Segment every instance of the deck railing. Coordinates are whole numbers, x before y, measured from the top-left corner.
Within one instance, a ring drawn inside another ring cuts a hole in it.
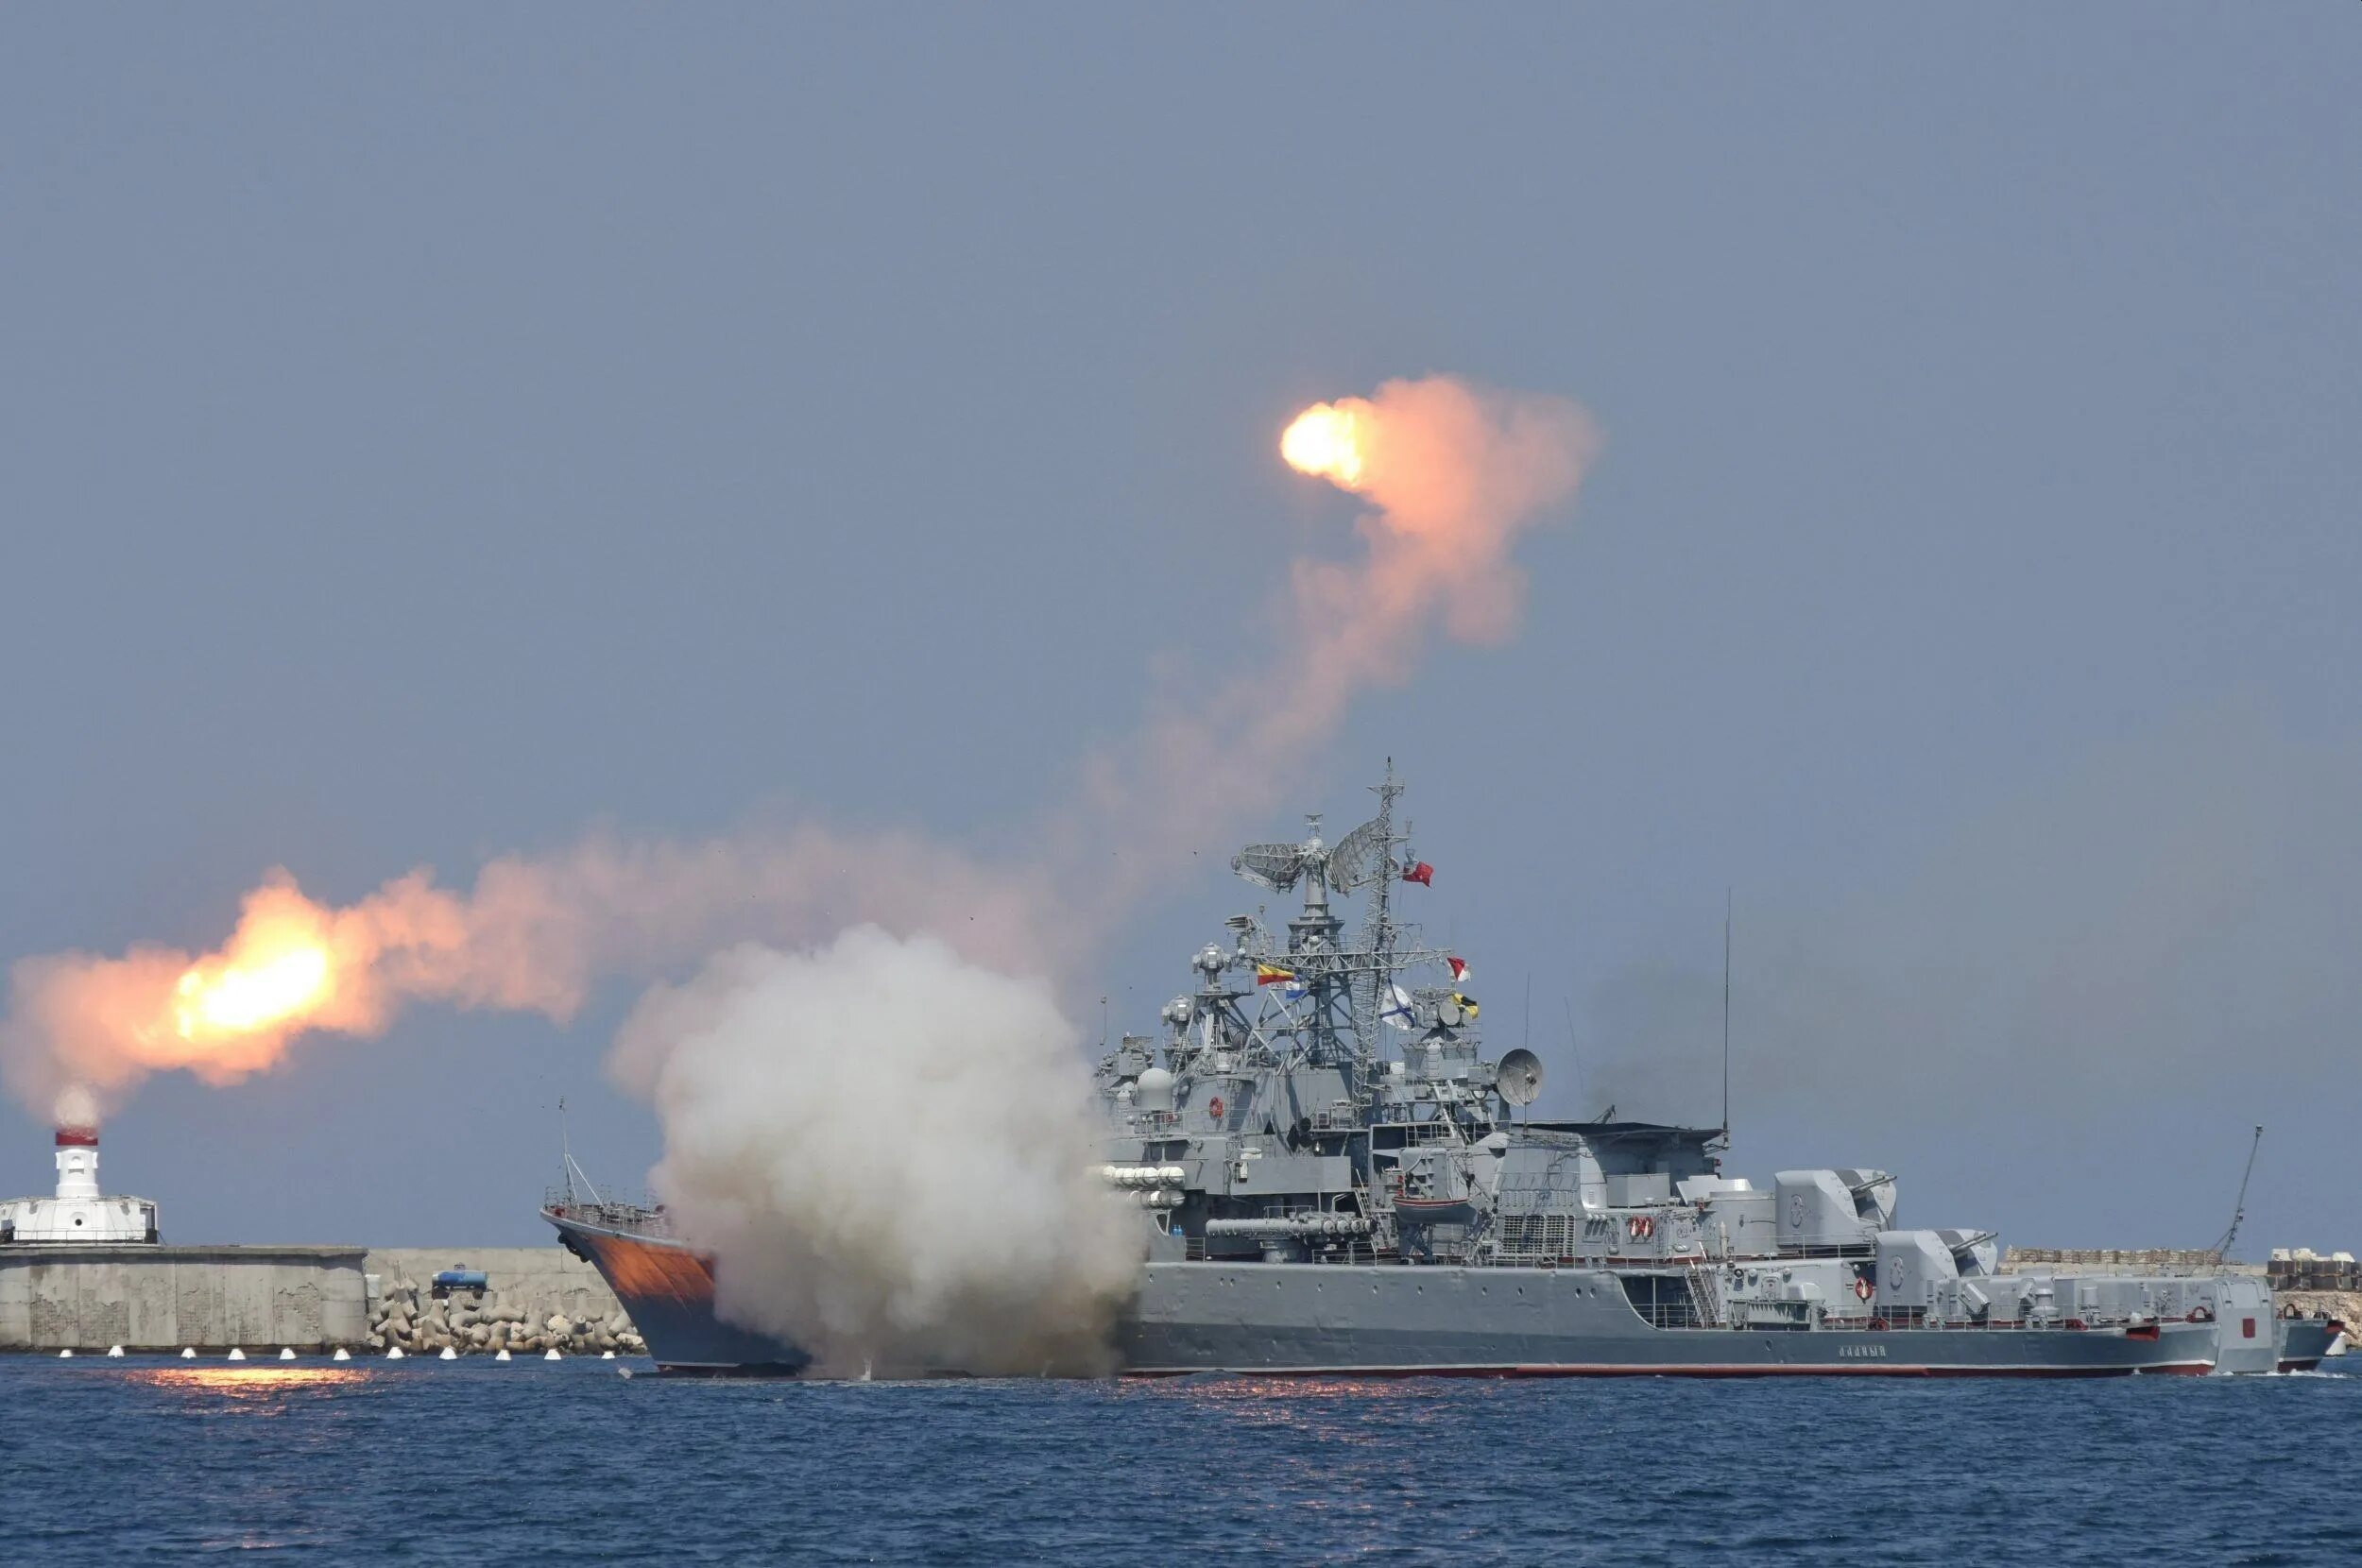
[[[545,1189],[543,1207],[548,1214],[614,1230],[640,1234],[667,1235],[672,1231],[671,1218],[664,1205],[645,1194],[602,1193],[596,1200],[584,1191],[561,1186]]]

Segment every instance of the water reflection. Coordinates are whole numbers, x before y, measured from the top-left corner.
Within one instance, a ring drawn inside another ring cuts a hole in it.
[[[1447,1404],[1465,1405],[1472,1395],[1480,1398],[1498,1392],[1496,1381],[1437,1377],[1271,1376],[1243,1374],[1142,1381],[1125,1385],[1125,1390],[1154,1397],[1176,1397],[1196,1404],[1257,1406],[1275,1403],[1295,1407],[1335,1406],[1340,1404],[1383,1403],[1391,1413],[1426,1410]]]
[[[233,1401],[276,1403],[292,1394],[361,1383],[367,1379],[364,1371],[349,1366],[304,1366],[230,1364],[136,1369],[125,1373],[125,1383],[174,1393],[217,1395]]]
[[[1472,1402],[1498,1392],[1488,1384],[1435,1378],[1239,1376],[1191,1377],[1126,1387],[1125,1395],[1173,1401],[1234,1427],[1294,1432],[1329,1445],[1356,1446],[1399,1440],[1404,1430],[1449,1420]]]

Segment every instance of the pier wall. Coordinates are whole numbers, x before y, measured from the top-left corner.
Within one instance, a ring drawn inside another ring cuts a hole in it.
[[[454,1268],[488,1274],[487,1296],[466,1295],[466,1304],[481,1308],[492,1301],[546,1340],[553,1317],[590,1328],[625,1321],[617,1300],[594,1270],[557,1247],[397,1249],[325,1246],[164,1246],[122,1244],[0,1247],[0,1352],[102,1352],[117,1344],[131,1352],[225,1351],[364,1349],[386,1318],[389,1298],[407,1299],[419,1318],[434,1311],[430,1287],[436,1272]]]
[[[361,1343],[368,1328],[362,1249],[337,1247],[66,1245],[0,1249],[0,1351],[102,1351],[118,1344],[131,1351],[227,1350],[325,1349]]]

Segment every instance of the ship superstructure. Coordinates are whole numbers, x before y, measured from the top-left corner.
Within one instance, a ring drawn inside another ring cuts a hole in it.
[[[1544,1065],[1530,1050],[1487,1054],[1462,963],[1427,946],[1395,911],[1396,889],[1432,877],[1395,821],[1401,789],[1388,770],[1375,817],[1328,844],[1315,818],[1300,842],[1249,845],[1231,863],[1245,880],[1301,900],[1281,927],[1243,913],[1191,957],[1191,988],[1163,1006],[1159,1034],[1124,1036],[1095,1068],[1109,1124],[1099,1175],[1140,1214],[1146,1261],[1114,1348],[1129,1373],[1747,1374],[2096,1375],[2139,1372],[2269,1372],[2283,1359],[2268,1287],[2238,1273],[1999,1272],[1993,1232],[1899,1227],[1894,1177],[1864,1167],[1778,1171],[1765,1185],[1723,1172],[1728,1131],[1630,1120],[1535,1118]],[[561,1201],[544,1212],[610,1278],[662,1364],[684,1371],[801,1366],[800,1351],[712,1322],[710,1271],[650,1216],[572,1213]],[[1337,901],[1364,895],[1358,927]]]

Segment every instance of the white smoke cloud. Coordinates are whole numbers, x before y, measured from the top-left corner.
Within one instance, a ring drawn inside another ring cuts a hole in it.
[[[655,1106],[665,1126],[666,1152],[652,1177],[684,1227],[718,1255],[718,1305],[727,1318],[800,1342],[830,1372],[915,1372],[950,1367],[982,1372],[1100,1372],[1107,1324],[1129,1292],[1140,1253],[1139,1222],[1093,1174],[1098,1118],[1076,1064],[1076,1036],[1043,980],[1016,979],[966,962],[944,942],[860,926],[820,947],[789,954],[749,944],[713,957],[691,981],[651,990],[622,1029],[611,1065],[618,1079]]]

